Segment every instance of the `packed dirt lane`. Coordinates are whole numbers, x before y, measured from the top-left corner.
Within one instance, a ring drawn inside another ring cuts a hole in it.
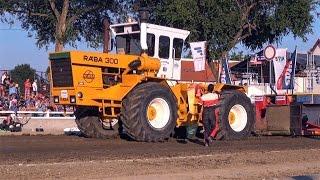
[[[240,141],[217,141],[211,147],[206,148],[196,143],[179,143],[174,139],[164,143],[146,143],[132,142],[120,139],[102,140],[63,136],[1,136],[0,141],[0,177],[5,179],[30,178],[53,178],[76,179],[81,178],[98,179],[104,178],[119,179],[201,179],[256,179],[316,174],[320,174],[320,140],[308,138],[273,137],[256,137]]]

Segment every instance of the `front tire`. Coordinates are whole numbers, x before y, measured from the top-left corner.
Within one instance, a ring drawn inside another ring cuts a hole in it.
[[[121,120],[123,124],[123,128],[125,133],[134,140],[141,141],[153,142],[162,141],[170,137],[171,134],[173,133],[177,118],[177,107],[175,98],[169,88],[158,83],[152,82],[141,84],[139,85],[129,93],[123,101],[121,112]]]
[[[97,107],[77,107],[75,113],[76,119],[75,121],[80,131],[85,137],[90,138],[98,138],[102,139],[115,138],[119,133],[118,128],[118,124],[116,124],[112,127],[108,129],[106,129],[104,125],[100,119],[100,114]]]
[[[222,92],[222,96],[218,110],[219,112],[218,121],[219,127],[219,131],[217,135],[217,139],[228,139],[226,140],[242,139],[250,136],[252,132],[254,124],[254,112],[253,107],[249,98],[245,94],[235,90],[230,91]]]

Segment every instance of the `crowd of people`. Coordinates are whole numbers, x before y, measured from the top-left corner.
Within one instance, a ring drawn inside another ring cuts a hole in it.
[[[38,91],[38,84],[36,79],[32,81],[30,79],[26,79],[23,84],[21,89],[20,85],[12,80],[8,72],[4,72],[1,77],[0,88],[0,111],[7,110],[16,111],[20,110],[39,111],[45,112],[46,111],[63,111],[63,107],[57,106],[50,102],[50,97],[43,94]]]

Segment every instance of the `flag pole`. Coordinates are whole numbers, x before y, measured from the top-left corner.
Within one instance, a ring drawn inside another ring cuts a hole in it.
[[[273,84],[272,83],[272,76],[271,78],[272,72],[272,62],[273,61],[269,60],[269,82],[270,88]],[[271,93],[272,95],[272,90]]]
[[[220,67],[223,60],[222,57],[221,59],[217,61],[218,71],[218,80],[217,78],[218,83],[221,83],[221,75],[222,67]]]
[[[293,72],[293,76],[291,80],[291,84],[289,85],[293,86],[291,88],[291,95],[293,95],[294,90],[295,78],[295,74],[296,76],[295,72],[296,70],[297,56],[297,45],[295,47],[295,52],[294,50],[295,54],[294,62],[295,60],[294,65]]]
[[[209,78],[207,72],[208,69],[207,68],[207,64],[209,68],[209,63],[210,65],[209,60],[210,62],[209,58],[208,47],[207,48],[208,44],[206,41],[205,46],[205,51],[204,49],[205,57],[205,78],[207,82],[209,82]]]

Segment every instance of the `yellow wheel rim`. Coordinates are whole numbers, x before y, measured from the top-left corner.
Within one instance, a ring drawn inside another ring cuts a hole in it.
[[[149,106],[147,110],[147,117],[149,121],[151,121],[155,119],[157,114],[156,110],[153,106]]]
[[[247,127],[248,119],[248,115],[246,109],[240,104],[236,104],[230,109],[228,117],[229,124],[232,130],[234,130],[236,132],[240,132],[245,129],[246,125]]]
[[[230,126],[231,125],[235,122],[235,114],[233,112],[229,112],[228,118]]]
[[[148,121],[152,128],[159,129],[166,127],[166,126],[170,121],[171,112],[169,104],[165,99],[161,98],[154,98],[149,104],[147,107],[147,117]]]

